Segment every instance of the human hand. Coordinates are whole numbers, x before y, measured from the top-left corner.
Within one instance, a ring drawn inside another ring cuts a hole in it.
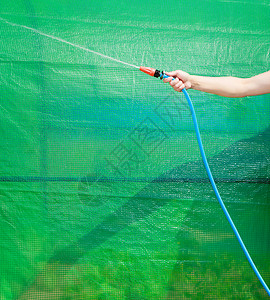
[[[171,77],[165,78],[162,80],[166,83],[168,83],[168,81],[175,91],[181,92],[184,88],[188,89],[192,87],[191,84],[190,78],[190,74],[180,70],[176,70],[178,71],[167,72],[165,73]]]

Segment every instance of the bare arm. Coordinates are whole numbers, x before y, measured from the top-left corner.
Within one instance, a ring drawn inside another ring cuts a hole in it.
[[[176,91],[180,91],[184,88],[188,89],[189,88],[226,97],[242,97],[258,95],[270,93],[270,71],[260,74],[250,78],[224,77],[208,77],[192,75],[182,71],[176,71],[167,73],[172,77],[164,79],[164,82],[170,82],[170,84]],[[173,76],[176,80],[171,80]]]

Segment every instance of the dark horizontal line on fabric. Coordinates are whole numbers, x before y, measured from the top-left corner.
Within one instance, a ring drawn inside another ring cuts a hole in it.
[[[96,177],[62,177],[54,176],[50,177],[34,176],[0,176],[0,182],[86,182],[90,183],[99,182],[137,182],[160,183],[166,182],[201,183],[208,183],[210,179],[206,178],[161,178],[163,177],[157,178],[125,178],[121,177],[117,178],[103,177],[98,178]],[[270,178],[245,178],[241,179],[229,178],[215,178],[215,181],[219,183],[259,183],[270,184]]]

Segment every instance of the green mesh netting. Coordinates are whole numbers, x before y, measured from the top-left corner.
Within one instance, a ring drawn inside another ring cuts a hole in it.
[[[4,300],[15,299],[135,299],[267,299],[267,295],[248,263],[215,197],[202,163],[188,106],[182,93],[176,93],[168,86],[132,68],[78,48],[74,44],[132,64],[169,70],[182,69],[193,74],[211,76],[231,76],[248,77],[269,70],[270,5],[268,0],[218,1],[93,1],[14,0],[1,2],[0,17],[0,127],[1,133],[0,156],[0,193],[1,197],[0,240],[0,298]],[[221,195],[250,253],[267,284],[270,285],[270,196],[269,191],[270,157],[270,117],[269,95],[235,99],[230,99],[189,90],[195,107],[207,157]],[[50,35],[70,43],[54,39]]]

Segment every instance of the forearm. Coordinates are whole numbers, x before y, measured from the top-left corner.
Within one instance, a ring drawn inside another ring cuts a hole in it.
[[[191,84],[191,88],[197,90],[218,95],[226,97],[243,97],[248,96],[248,88],[247,90],[248,84],[248,79],[232,77],[208,77],[202,76],[190,75],[188,79]]]
[[[255,76],[248,78],[226,77],[207,77],[203,76],[191,75],[181,70],[176,70],[178,71],[166,72],[170,77],[163,79],[164,83],[169,82],[175,91],[181,92],[184,88],[189,89],[189,88],[226,97],[242,97],[260,95],[270,93],[270,71],[265,72]]]

